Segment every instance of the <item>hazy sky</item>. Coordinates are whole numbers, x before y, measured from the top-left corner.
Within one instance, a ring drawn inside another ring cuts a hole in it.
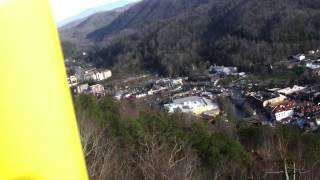
[[[60,22],[65,19],[76,15],[88,9],[102,5],[108,4],[115,3],[122,0],[50,0],[51,2],[51,6],[52,6],[55,19],[56,22]],[[128,2],[134,2],[138,0],[136,0],[128,0]]]

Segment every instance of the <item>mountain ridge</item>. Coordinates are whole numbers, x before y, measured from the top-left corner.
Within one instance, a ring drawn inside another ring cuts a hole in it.
[[[129,4],[136,3],[138,2],[127,0],[122,0],[112,3],[107,3],[104,5],[102,5],[95,7],[90,8],[74,16],[73,16],[61,21],[62,22],[58,22],[58,27],[61,28],[71,23],[73,23],[77,21],[80,21],[88,17],[97,13],[98,13],[115,10],[115,9],[120,8]]]
[[[89,43],[86,39],[87,34],[93,31],[97,28],[100,28],[110,23],[115,19],[122,13],[129,9],[131,7],[135,5],[135,3],[132,3],[125,6],[114,9],[110,11],[96,13],[86,18],[80,19],[72,22],[64,26],[59,29],[61,39],[65,41],[70,41],[76,43],[80,42],[85,43]]]
[[[87,34],[86,39],[97,44],[95,50],[87,60],[99,66],[111,67],[119,71],[124,69],[153,71],[161,74],[172,75],[184,75],[196,70],[201,71],[210,63],[238,66],[241,70],[253,72],[263,72],[266,66],[286,58],[290,55],[318,47],[320,43],[320,2],[313,0],[272,0],[268,1],[254,0],[206,0],[198,1],[176,0],[172,1],[166,0],[145,0],[121,14],[108,25]]]

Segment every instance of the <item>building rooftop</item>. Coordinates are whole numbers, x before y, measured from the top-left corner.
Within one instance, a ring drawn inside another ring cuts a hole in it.
[[[296,92],[302,91],[306,89],[306,87],[300,86],[294,85],[296,86],[291,87],[293,88],[289,87],[285,88],[280,90],[278,90],[278,92],[286,95],[295,93]]]
[[[276,113],[286,111],[293,110],[295,108],[296,104],[296,102],[294,101],[287,101],[289,102],[282,103],[278,105],[273,108],[273,113]]]
[[[203,102],[206,103],[206,100],[205,102],[204,98],[196,96],[191,96],[189,97],[182,98],[174,100],[173,99],[173,103],[180,104],[182,104],[186,102],[193,101]]]

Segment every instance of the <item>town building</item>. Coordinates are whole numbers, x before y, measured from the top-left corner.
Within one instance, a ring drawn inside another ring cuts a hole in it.
[[[298,103],[296,107],[296,110],[300,116],[300,117],[309,116],[313,114],[320,113],[320,105],[309,101],[304,101],[299,103]]]
[[[310,69],[316,69],[320,68],[320,64],[319,63],[309,62],[307,64],[306,62],[306,67]]]
[[[69,86],[72,87],[77,85],[78,84],[78,80],[76,76],[72,76],[68,77]]]
[[[285,96],[275,91],[279,90],[280,89],[271,89],[268,91],[259,91],[247,92],[246,95],[248,102],[253,106],[258,109],[263,110],[268,107],[274,107],[284,102],[288,99],[287,96]],[[273,92],[268,92],[271,91]]]
[[[214,73],[226,75],[235,75],[239,72],[238,71],[237,67],[226,67],[222,66],[212,65],[211,67],[210,65],[209,71]]]
[[[276,106],[272,109],[272,112],[276,120],[276,121],[280,121],[291,117],[294,115],[294,109],[296,105],[295,101],[289,101],[284,103],[283,103]]]
[[[105,95],[105,91],[104,86],[103,86],[99,84],[95,84],[97,85],[93,85],[89,87],[90,93],[91,93],[96,96],[101,95]]]
[[[317,52],[315,50],[311,50],[309,51],[308,52],[309,55],[313,55]]]
[[[292,57],[295,58],[293,59],[300,61],[302,61],[306,59],[306,56],[303,54],[298,54]]]
[[[307,87],[299,86],[295,85],[291,88],[292,87],[288,87],[283,89],[278,90],[277,92],[281,94],[288,95],[295,93],[296,93],[306,90]]]
[[[173,100],[173,102],[169,104],[165,104],[164,106],[168,111],[169,113],[180,112],[178,111],[185,113],[191,113],[197,115],[199,115],[203,113],[215,110],[219,111],[218,110],[219,108],[217,104],[214,103],[210,100],[202,97],[194,96],[189,96],[191,97],[187,97],[179,99]]]
[[[310,73],[316,76],[320,76],[320,63],[316,62],[318,63],[310,62],[306,64],[306,67],[312,72]]]
[[[264,101],[263,102],[263,107],[268,107],[266,106],[272,107],[277,106],[277,105],[282,103],[289,98],[287,98],[287,97],[281,94],[276,97],[269,99],[268,99]]]
[[[89,89],[89,85],[87,84],[80,84],[82,85],[78,85],[75,89],[75,93],[80,94],[81,94],[88,91]]]
[[[83,77],[84,75],[84,80],[88,81],[93,80],[93,81],[97,81],[97,82],[105,80],[111,77],[112,77],[112,72],[110,70],[106,70],[100,71],[94,68],[86,71],[85,70]]]

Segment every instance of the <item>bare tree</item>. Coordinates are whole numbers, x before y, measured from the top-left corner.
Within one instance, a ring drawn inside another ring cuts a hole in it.
[[[175,142],[170,146],[157,140],[156,136],[152,136],[150,139],[145,142],[139,143],[143,148],[138,154],[138,167],[142,173],[143,179],[148,180],[154,180],[158,179],[162,180],[190,180],[194,179],[194,172],[197,167],[198,163],[198,159],[194,152],[193,152],[184,144],[179,143]]]
[[[123,158],[126,157],[131,157],[118,147],[117,144],[105,136],[105,129],[100,127],[95,123],[91,123],[93,121],[83,115],[78,118],[80,133],[83,150],[86,159],[88,172],[90,179],[94,180],[98,180],[119,179],[119,180],[126,179],[130,179],[134,176],[131,175],[134,173],[131,168],[131,162],[130,158]]]

